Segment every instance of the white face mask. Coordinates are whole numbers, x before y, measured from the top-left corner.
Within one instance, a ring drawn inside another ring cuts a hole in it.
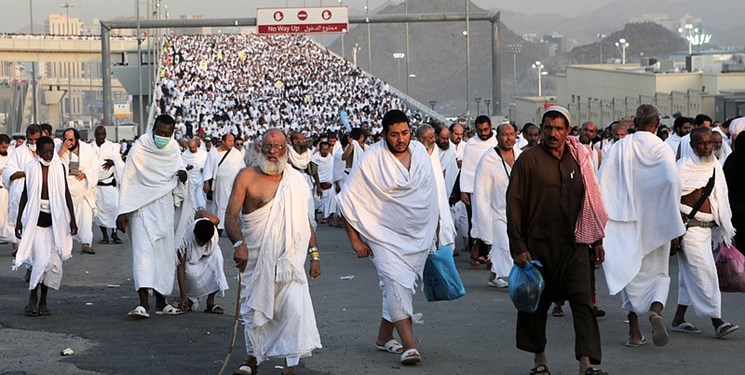
[[[51,160],[49,161],[44,160],[46,159],[40,158],[40,161],[43,166],[48,167],[51,165]]]
[[[36,151],[36,144],[29,144],[27,145],[29,150],[35,153]]]

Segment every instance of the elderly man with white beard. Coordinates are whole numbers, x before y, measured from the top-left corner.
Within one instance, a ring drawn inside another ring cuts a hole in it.
[[[81,243],[81,254],[96,254],[91,246],[93,235],[92,229],[93,225],[93,216],[96,206],[97,187],[100,167],[98,156],[90,145],[80,141],[80,133],[75,128],[68,128],[64,133],[64,141],[61,145],[58,152],[61,161],[66,168],[67,174],[67,182],[74,204],[74,209],[77,224],[79,229],[75,239]]]
[[[487,151],[477,165],[474,175],[474,189],[471,201],[473,211],[471,236],[481,241],[490,247],[488,259],[491,263],[491,269],[488,285],[493,287],[504,288],[508,286],[507,281],[513,262],[509,247],[509,238],[507,237],[506,194],[512,167],[522,151],[516,145],[514,127],[507,122],[498,126],[496,134],[497,142],[497,147]]]
[[[314,279],[320,275],[319,251],[316,246],[315,234],[308,214],[309,190],[294,188],[305,184],[305,177],[294,168],[287,168],[288,150],[287,139],[281,131],[275,128],[265,132],[256,166],[243,169],[236,178],[226,213],[226,230],[235,250],[234,259],[242,275],[241,314],[245,323],[245,339],[248,358],[234,373],[246,375],[255,374],[260,363],[274,357],[285,358],[286,364],[283,374],[294,374],[300,358],[311,355],[312,350],[321,348],[321,344],[308,287],[308,281],[303,271],[306,257],[310,258],[309,276]]]
[[[680,245],[683,250],[678,253],[679,279],[678,307],[672,322],[672,330],[687,333],[699,333],[701,330],[684,320],[687,309],[690,305],[698,316],[710,318],[717,338],[722,338],[738,330],[738,326],[721,319],[721,295],[715,262],[711,246],[712,242],[717,246],[722,243],[731,246],[735,231],[731,222],[732,214],[729,202],[727,184],[721,165],[712,154],[711,130],[701,125],[690,132],[690,144],[694,154],[680,160],[677,164],[682,190],[682,196],[680,202],[680,213],[687,219],[686,232]],[[695,208],[699,208],[691,219],[690,214]],[[717,232],[712,229],[718,227]]]
[[[451,146],[449,129],[443,125],[438,125],[435,129],[435,142],[438,147],[438,151],[441,168],[444,174],[445,192],[448,199],[450,198],[457,178],[460,170],[458,166],[455,148]]]

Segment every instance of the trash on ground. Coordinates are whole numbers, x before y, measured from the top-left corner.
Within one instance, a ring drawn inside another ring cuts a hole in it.
[[[346,275],[348,276],[344,276],[340,277],[340,280],[350,280],[354,279],[355,276],[353,275]]]

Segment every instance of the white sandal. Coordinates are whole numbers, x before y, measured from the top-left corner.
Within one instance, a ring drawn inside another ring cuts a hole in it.
[[[142,319],[150,317],[146,310],[143,306],[137,306],[136,308],[128,313],[129,318],[130,317]]]
[[[382,345],[378,345],[376,342],[376,348],[381,351],[387,351],[388,353],[399,354],[403,353],[403,347],[399,342],[394,339],[392,339]]]
[[[405,351],[401,354],[400,363],[403,365],[414,365],[420,362],[421,360],[420,354],[419,354],[418,350],[414,348],[415,349],[410,349]]]

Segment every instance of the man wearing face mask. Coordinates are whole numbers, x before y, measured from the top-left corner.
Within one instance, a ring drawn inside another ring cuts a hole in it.
[[[161,115],[156,118],[154,126],[144,135],[138,138],[129,153],[123,172],[119,203],[119,214],[116,221],[118,230],[129,232],[132,246],[134,283],[140,299],[139,305],[127,315],[136,319],[149,318],[149,305],[148,296],[151,289],[156,298],[156,310],[158,314],[174,315],[181,314],[181,310],[167,304],[166,297],[172,291],[177,260],[175,233],[183,233],[187,221],[179,220],[177,229],[175,217],[175,206],[183,204],[186,193],[185,183],[187,179],[187,173],[181,157],[178,144],[172,139],[174,131],[175,121],[170,115]],[[189,209],[181,209],[186,214],[191,213]]]
[[[82,245],[81,254],[96,254],[91,246],[93,235],[92,227],[93,213],[96,208],[96,199],[98,176],[98,158],[95,152],[89,144],[80,141],[80,134],[75,128],[67,128],[64,133],[64,140],[59,149],[58,153],[67,173],[67,182],[74,204],[75,218],[79,228],[76,238]]]
[[[26,130],[26,139],[28,140],[21,145],[17,145],[14,151],[9,157],[2,174],[2,182],[5,187],[9,189],[8,218],[8,222],[15,224],[17,218],[20,199],[25,185],[25,174],[23,169],[26,164],[36,156],[36,142],[41,136],[41,129],[39,125],[35,124],[30,124]],[[14,236],[9,239],[13,245],[13,255],[17,250],[17,241]]]

